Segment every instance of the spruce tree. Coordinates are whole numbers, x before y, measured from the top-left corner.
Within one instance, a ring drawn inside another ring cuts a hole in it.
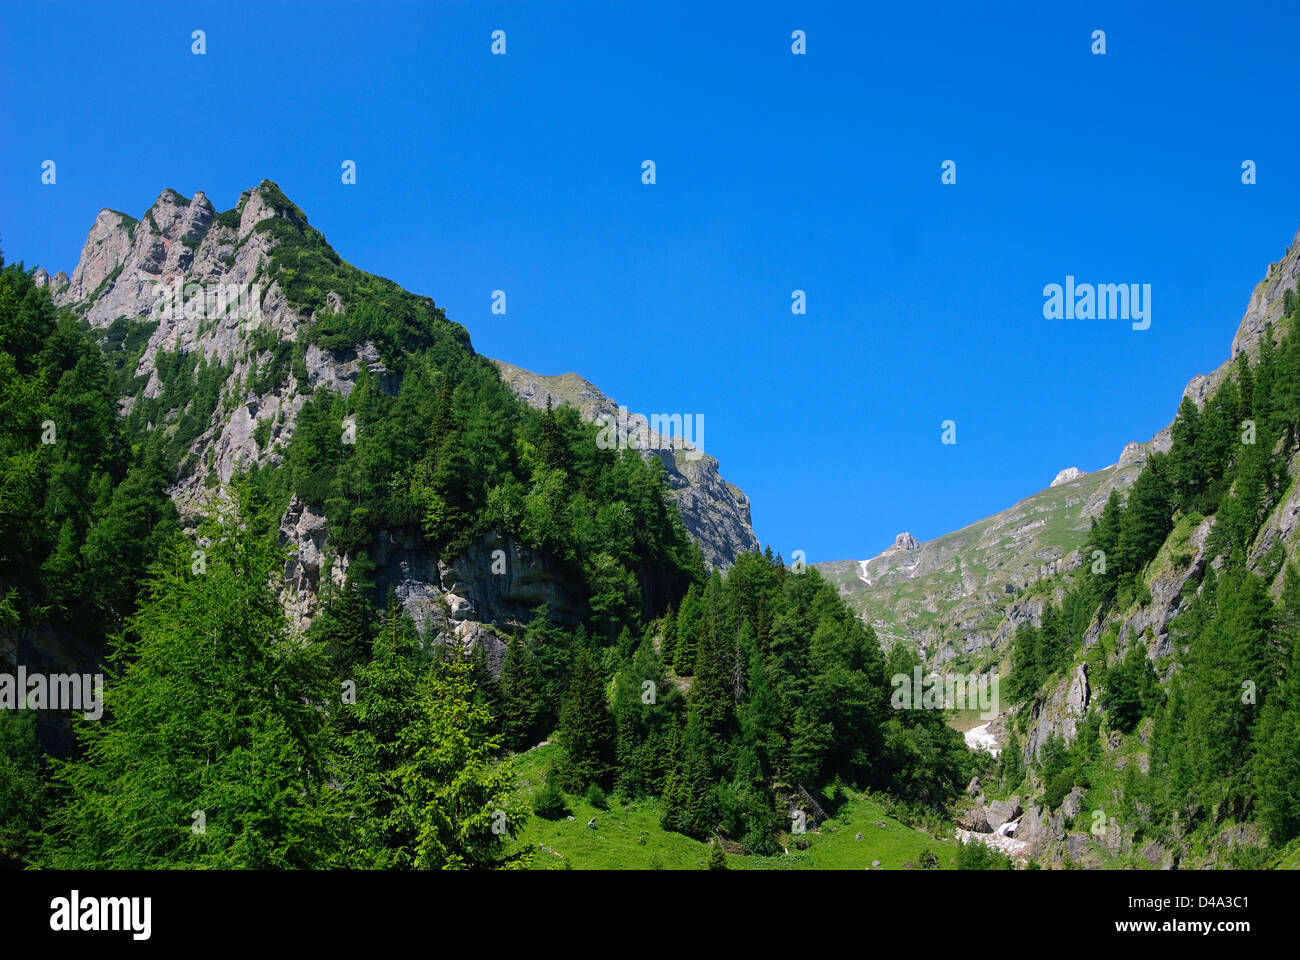
[[[725,852],[722,849],[720,841],[715,840],[711,845],[708,865],[708,869],[712,871],[723,871],[728,870]]]
[[[660,627],[661,643],[660,655],[664,663],[672,664],[677,640],[677,620],[673,606],[670,602],[661,621]]]
[[[1274,843],[1280,846],[1300,835],[1300,710],[1300,646],[1292,638],[1289,665],[1278,690],[1268,697],[1260,724],[1254,768],[1260,818]]]
[[[513,795],[513,778],[494,756],[501,744],[492,732],[494,720],[488,709],[477,700],[469,663],[455,659],[435,663],[420,691],[418,720],[404,731],[403,743],[410,758],[400,770],[402,789],[417,817],[414,865],[418,869],[479,868],[499,865],[504,858],[507,839],[526,821],[527,811]]]
[[[562,769],[562,785],[569,791],[583,791],[592,783],[606,787],[612,772],[615,747],[615,730],[613,718],[608,708],[606,685],[588,649],[583,649],[579,653],[572,672],[569,686],[560,715],[557,738],[566,751]]]
[[[569,468],[567,449],[562,431],[552,408],[551,398],[548,393],[545,411],[542,418],[537,448],[539,462],[548,469],[557,469],[567,473]]]
[[[692,712],[698,715],[707,734],[720,740],[728,735],[733,711],[733,687],[729,659],[724,653],[718,638],[714,635],[707,620],[701,623],[696,646],[696,665],[693,672],[694,680],[691,688],[690,699]]]
[[[1011,730],[1002,748],[999,758],[1001,783],[1004,790],[1015,790],[1023,779],[1024,771],[1021,742],[1015,731]]]
[[[350,569],[348,578],[343,588],[329,592],[320,613],[311,625],[310,639],[322,646],[327,662],[337,675],[346,675],[369,658],[374,637],[375,609]]]
[[[1135,482],[1121,520],[1116,554],[1117,566],[1121,575],[1132,578],[1138,577],[1143,567],[1156,553],[1172,527],[1168,488],[1163,475],[1163,455],[1155,454]]]
[[[692,710],[678,747],[676,765],[669,775],[664,793],[661,823],[665,828],[701,839],[708,835],[716,819],[716,813],[710,795],[712,783],[709,738],[698,715]]]
[[[391,594],[369,660],[355,670],[353,697],[346,698],[332,729],[335,778],[341,783],[335,798],[345,825],[341,866],[362,869],[410,868],[414,862],[420,812],[403,788],[403,767],[409,759],[409,730],[418,725],[421,707],[416,693],[431,662],[429,655],[421,650],[418,634]]]
[[[676,623],[676,642],[674,652],[673,667],[677,674],[684,676],[692,674],[696,660],[696,645],[703,609],[701,593],[697,584],[691,583],[679,606]]]
[[[510,638],[499,679],[503,740],[506,747],[516,751],[525,749],[536,742],[542,694],[537,665],[527,636]]]

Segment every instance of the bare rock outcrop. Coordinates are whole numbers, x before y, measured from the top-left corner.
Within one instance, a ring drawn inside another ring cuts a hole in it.
[[[1028,764],[1035,761],[1044,743],[1055,734],[1069,744],[1077,735],[1077,727],[1087,710],[1090,694],[1086,664],[1079,664],[1073,672],[1062,678],[1045,698],[1030,705],[1027,726],[1028,731],[1024,746],[1024,761]]]

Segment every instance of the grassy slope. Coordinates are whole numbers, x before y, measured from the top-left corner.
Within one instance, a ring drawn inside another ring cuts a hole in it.
[[[871,586],[861,581],[855,560],[816,565],[822,574],[838,587],[847,605],[875,627],[886,645],[898,640],[913,640],[924,636],[932,654],[943,644],[973,634],[994,635],[1012,603],[1031,597],[1044,582],[1058,583],[1056,576],[1039,579],[1045,558],[1068,555],[1086,540],[1091,520],[1087,507],[1111,485],[1128,486],[1139,470],[1130,464],[1122,468],[1109,467],[1033,495],[1003,511],[922,545],[924,570],[909,578],[904,567],[922,558],[916,553],[904,553],[885,564],[873,564]],[[984,650],[971,657],[959,655],[949,669],[986,669],[1001,659],[1006,650]],[[1038,580],[1026,589],[1018,586],[1027,581]]]
[[[706,844],[659,827],[660,807],[656,801],[641,801],[625,805],[611,797],[608,810],[595,809],[580,798],[569,797],[571,820],[548,821],[533,815],[516,839],[518,848],[530,851],[532,869],[628,869],[703,869],[710,851]],[[728,855],[730,869],[865,869],[878,859],[882,869],[901,869],[906,862],[916,863],[925,848],[935,852],[943,869],[955,866],[957,842],[936,838],[891,818],[880,805],[866,795],[854,794],[838,816],[825,821],[817,831],[806,834],[810,848],[772,857]],[[517,756],[509,762],[518,778],[520,795],[530,798],[541,785],[558,748],[550,744]],[[586,825],[592,816],[597,820],[595,830]],[[553,850],[558,855],[539,848],[539,843]],[[864,840],[854,839],[860,831]]]

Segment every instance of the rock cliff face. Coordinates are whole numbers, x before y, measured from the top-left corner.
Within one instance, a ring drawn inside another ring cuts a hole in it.
[[[751,525],[750,501],[740,488],[723,480],[718,471],[718,461],[702,451],[695,451],[679,437],[664,437],[652,430],[647,432],[649,443],[640,450],[647,460],[653,457],[662,461],[667,482],[689,534],[700,547],[706,563],[726,570],[740,554],[758,550],[759,545]],[[544,408],[549,396],[554,404],[563,403],[575,407],[588,422],[604,417],[613,420],[619,413],[618,404],[589,382],[572,373],[555,376],[539,375],[495,359],[503,379],[521,399],[535,407]]]
[[[1043,700],[1031,704],[1028,725],[1029,732],[1025,745],[1025,756],[1036,757],[1042,746],[1053,734],[1060,736],[1068,742],[1073,740],[1077,733],[1077,723],[1085,716],[1090,700],[1090,690],[1086,664],[1080,664]]]
[[[575,626],[587,612],[578,588],[536,554],[513,539],[492,530],[449,564],[427,552],[419,535],[412,529],[383,530],[372,547],[376,581],[391,589],[426,641],[484,646],[491,669],[499,670],[506,650],[502,635],[527,622],[536,606],[547,603],[553,621]],[[290,549],[282,598],[293,622],[307,625],[317,610],[325,579],[337,587],[343,587],[350,558],[330,551],[326,518],[295,497],[281,521],[281,539]]]
[[[191,449],[197,466],[171,493],[183,514],[191,514],[209,501],[221,484],[208,482],[210,473],[223,485],[243,466],[280,462],[280,452],[292,435],[295,419],[315,383],[299,383],[296,378],[266,394],[237,395],[239,386],[271,358],[270,348],[258,349],[253,333],[270,334],[274,339],[292,340],[302,319],[289,305],[278,285],[261,283],[274,240],[254,227],[267,218],[295,215],[268,202],[275,186],[267,182],[243,194],[233,213],[219,218],[202,192],[188,200],[171,190],[164,191],[139,222],[116,211],[102,210],[91,229],[69,283],[52,293],[56,305],[70,307],[99,331],[121,318],[156,324],[134,374],[148,378],[144,396],[157,397],[162,389],[154,364],[160,353],[180,350],[232,367],[219,411]],[[309,359],[309,378],[336,383],[347,380],[347,358],[319,354]],[[246,312],[218,302],[218,289],[243,292]],[[258,419],[272,422],[273,434],[260,451],[253,433]],[[158,294],[179,289],[175,309],[158,309],[170,299]]]
[[[139,220],[109,209],[98,213],[71,277],[37,270],[37,283],[49,286],[56,305],[70,308],[105,338],[116,321],[154,325],[133,374],[145,380],[144,396],[159,397],[162,387],[156,364],[162,353],[197,354],[228,369],[219,406],[188,452],[186,475],[168,491],[184,519],[193,519],[205,506],[221,502],[232,476],[250,466],[280,465],[302,407],[316,388],[350,394],[363,368],[378,378],[382,390],[396,395],[401,377],[387,370],[373,342],[337,350],[308,345],[303,363],[275,386],[261,391],[249,387],[272,361],[277,344],[294,341],[299,327],[316,317],[300,315],[271,276],[270,256],[276,242],[270,231],[254,229],[269,218],[285,218],[301,228],[307,220],[271,182],[242,193],[235,208],[220,215],[201,191],[189,199],[167,189]],[[415,529],[384,530],[370,551],[377,582],[393,591],[428,639],[485,646],[490,662],[498,665],[505,649],[500,634],[526,620],[535,606],[545,602],[556,620],[573,624],[585,615],[580,585],[570,584],[522,545],[493,531],[450,562],[429,554]],[[713,457],[688,458],[678,449],[644,451],[663,460],[669,482],[688,529],[711,564],[729,565],[739,552],[758,547],[749,524],[749,501],[739,489],[721,480]],[[333,547],[325,517],[295,497],[281,519],[281,540],[290,551],[282,597],[294,623],[305,628],[316,614],[326,584],[343,585],[351,558]],[[500,365],[522,397],[534,403],[552,380]],[[615,410],[611,402],[583,380],[585,412]],[[326,309],[337,314],[347,308],[338,292],[326,291]],[[160,429],[170,429],[182,411],[174,411]],[[496,565],[497,551],[504,551],[508,563]],[[122,413],[128,412],[133,398],[124,398]]]

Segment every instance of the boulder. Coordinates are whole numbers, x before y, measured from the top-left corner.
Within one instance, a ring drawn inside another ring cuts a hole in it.
[[[987,832],[995,832],[1002,826],[1008,822],[1014,820],[1022,814],[1022,809],[1019,803],[1013,800],[991,802],[985,809],[985,818],[988,828]]]
[[[987,809],[982,806],[976,806],[970,810],[960,814],[956,818],[957,823],[966,829],[978,833],[991,833],[992,829],[987,819]]]
[[[1032,805],[1025,810],[1020,818],[1012,835],[1017,839],[1027,842],[1032,848],[1043,841],[1051,839],[1050,827],[1044,808],[1038,805]]]
[[[1069,834],[1066,838],[1066,850],[1071,858],[1077,865],[1087,867],[1100,867],[1101,859],[1095,848],[1094,841],[1090,834],[1074,832]]]

